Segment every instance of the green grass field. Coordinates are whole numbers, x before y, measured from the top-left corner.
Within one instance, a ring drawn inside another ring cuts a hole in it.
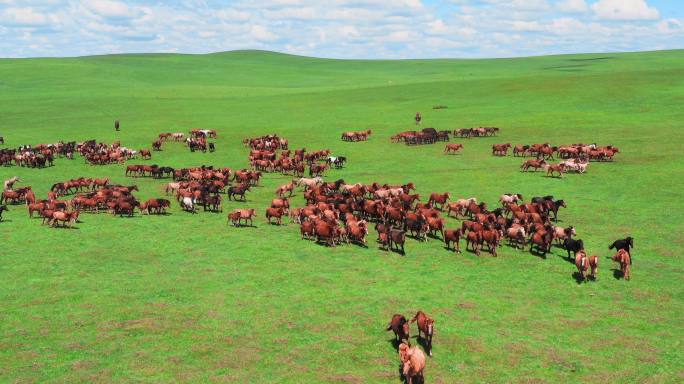
[[[217,153],[191,153],[181,144],[168,143],[149,163],[179,167],[205,164],[239,169],[247,166],[243,137],[277,133],[289,139],[292,148],[326,149],[350,158],[346,169],[330,171],[326,177],[350,182],[415,183],[421,195],[449,191],[455,199],[474,196],[494,206],[501,193],[517,192],[529,197],[551,194],[568,202],[559,224],[575,226],[589,253],[601,256],[598,281],[579,285],[572,276],[575,268],[557,247],[546,259],[502,246],[498,258],[446,251],[440,241],[408,242],[406,256],[381,251],[373,241],[368,249],[353,245],[328,248],[300,239],[298,225],[268,226],[263,215],[276,187],[290,178],[269,174],[245,203],[224,203],[224,214],[182,212],[175,202],[170,215],[120,218],[107,214],[82,214],[76,229],[50,229],[29,218],[24,206],[11,206],[0,228],[0,382],[289,382],[399,383],[398,359],[385,328],[393,312],[411,316],[420,308],[435,318],[434,357],[427,362],[426,383],[526,382],[671,383],[684,381],[683,197],[684,51],[582,55],[490,60],[335,61],[251,51],[203,55],[129,55],[60,59],[0,60],[0,132],[9,147],[66,140],[119,140],[129,148],[148,148],[157,134],[199,127],[218,129]],[[583,141],[620,146],[614,163],[591,163],[587,174],[556,179],[518,172],[521,159],[491,157],[491,144],[503,142],[569,144]],[[58,159],[52,169],[1,168],[0,180],[17,175],[42,198],[53,183],[76,177],[110,177],[114,183],[140,185],[139,199],[164,196],[162,180],[124,178],[124,165],[89,166],[79,157],[73,161]],[[412,116],[421,110],[425,125],[445,129],[484,125],[502,127],[500,137],[452,141],[466,145],[459,156],[442,156],[443,144],[412,147],[389,143],[391,134],[413,128]],[[631,233],[635,240],[634,265],[630,282],[615,279],[608,244]],[[227,226],[225,214],[238,206],[258,209],[257,229]],[[341,132],[368,128],[375,132],[368,143],[340,142]],[[121,133],[112,128],[117,117],[122,123]],[[299,191],[293,205],[304,205]],[[449,228],[460,225],[459,220],[449,219]],[[450,108],[432,110],[439,103]]]

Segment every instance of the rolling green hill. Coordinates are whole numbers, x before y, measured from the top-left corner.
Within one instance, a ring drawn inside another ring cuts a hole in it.
[[[0,382],[320,382],[399,383],[398,358],[385,327],[394,312],[412,316],[420,308],[435,318],[434,357],[427,362],[426,382],[573,382],[670,383],[684,380],[684,315],[682,195],[683,182],[684,51],[574,55],[488,60],[347,61],[309,58],[257,51],[237,51],[205,55],[126,55],[49,59],[0,59],[0,134],[8,147],[71,140],[121,141],[124,146],[147,149],[160,132],[185,132],[194,127],[218,129],[217,153],[192,153],[179,143],[168,143],[148,163],[179,167],[205,164],[240,169],[248,165],[242,138],[275,132],[289,139],[292,148],[326,149],[350,159],[347,168],[330,171],[326,178],[350,182],[414,183],[425,201],[431,192],[450,192],[454,199],[474,196],[494,208],[501,193],[520,192],[527,198],[551,194],[568,202],[558,225],[574,225],[589,254],[600,255],[599,281],[579,285],[573,277],[575,266],[564,259],[565,251],[557,247],[546,259],[503,245],[498,257],[446,251],[440,240],[408,241],[406,256],[379,250],[372,230],[368,249],[351,244],[328,248],[300,239],[298,225],[269,226],[262,215],[276,188],[291,178],[270,173],[244,204],[224,201],[224,214],[182,212],[175,202],[170,215],[121,218],[106,214],[82,214],[76,229],[51,229],[28,217],[24,206],[10,206],[0,223]],[[523,159],[491,157],[492,143],[614,144],[621,149],[613,163],[591,163],[587,174],[553,178],[518,172]],[[1,181],[17,174],[43,198],[53,183],[77,177],[110,177],[113,183],[139,185],[138,199],[164,196],[164,181],[124,177],[124,165],[89,166],[79,156],[46,169],[0,168]],[[412,147],[390,143],[389,136],[415,127],[412,116],[421,110],[425,125],[443,129],[477,126],[500,126],[499,137],[451,140],[465,145],[461,155],[444,156],[442,144]],[[632,281],[616,279],[607,244],[630,233],[636,239]],[[258,210],[257,228],[235,228],[226,224],[226,213],[239,206]],[[369,142],[347,143],[340,141],[342,131],[373,129]],[[113,120],[121,119],[122,131],[114,132]],[[305,204],[299,191],[292,205]],[[460,220],[448,219],[449,228],[460,226]],[[432,110],[441,103],[449,109]]]

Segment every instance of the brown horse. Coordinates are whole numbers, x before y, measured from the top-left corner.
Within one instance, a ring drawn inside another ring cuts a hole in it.
[[[451,193],[447,192],[442,194],[436,193],[432,193],[430,196],[428,203],[437,208],[441,210],[442,210],[444,206],[450,198],[450,194]],[[439,204],[439,207],[436,206]]]
[[[421,338],[421,331],[423,335],[423,339],[426,343],[426,350],[431,357],[432,355],[432,342],[434,331],[434,320],[424,313],[423,311],[419,310],[416,314],[410,321],[410,323],[417,322],[418,330],[418,338]]]
[[[521,166],[521,171],[527,172],[529,168],[534,168],[534,172],[541,168],[546,164],[546,160],[526,160]]]
[[[630,255],[625,249],[620,249],[617,254],[615,254],[612,258],[613,261],[620,263],[620,268],[622,275],[625,280],[631,280],[631,264]]]
[[[589,267],[588,258],[585,251],[581,250],[575,254],[575,264],[581,277],[581,281],[585,281],[586,279],[585,274]]]
[[[510,143],[507,143],[503,144],[494,144],[492,147],[492,155],[497,156],[506,156],[508,150],[511,146],[511,144]]]
[[[275,218],[277,225],[281,225],[282,223],[282,218],[285,214],[285,209],[283,208],[268,208],[266,209],[266,213],[265,215],[268,220],[269,224],[272,224],[271,218]]]
[[[400,358],[402,362],[402,373],[409,384],[414,384],[414,378],[418,379],[418,382],[424,383],[424,370],[426,363],[426,359],[422,350],[416,346],[410,347],[405,344],[400,344]]]
[[[461,144],[448,144],[445,146],[444,153],[445,154],[456,154],[459,150],[463,148],[463,145]]]
[[[245,219],[245,226],[249,220],[250,226],[253,226],[253,218],[256,214],[256,209],[237,209],[232,212],[228,214],[228,220],[232,221],[233,225],[237,226],[241,226],[241,221]]]
[[[463,231],[460,229],[448,229],[444,231],[444,241],[446,245],[447,249],[451,249],[450,245],[452,242],[455,244],[454,251],[455,252],[461,253],[459,243],[460,239],[463,235]]]
[[[283,197],[286,192],[289,193],[288,197],[292,196],[296,185],[295,181],[291,181],[290,183],[282,185],[277,188],[275,192],[279,197],[283,198]]]
[[[395,337],[394,341],[400,343],[404,340],[410,345],[410,330],[409,323],[403,315],[399,314],[394,314],[389,324],[386,329],[386,331],[393,330]]]
[[[554,173],[558,173],[558,178],[562,178],[565,171],[565,167],[561,164],[550,164],[546,163],[541,167],[546,171],[547,175],[548,176],[553,177]]]

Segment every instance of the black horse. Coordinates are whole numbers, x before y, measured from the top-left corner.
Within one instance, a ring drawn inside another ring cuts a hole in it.
[[[629,253],[630,257],[630,264],[632,264],[632,253],[630,248],[634,248],[633,241],[633,237],[629,236],[624,239],[620,239],[615,241],[609,246],[609,250],[615,249],[618,251],[620,250],[624,250]]]
[[[9,211],[9,210],[6,205],[0,205],[0,221],[2,221],[2,215],[4,211]]]
[[[571,254],[570,256],[571,251],[573,253],[573,257],[576,256],[576,253],[584,249],[583,241],[580,239],[575,240],[575,239],[568,238],[564,240],[563,246],[566,250],[568,254],[568,259],[572,259]]]

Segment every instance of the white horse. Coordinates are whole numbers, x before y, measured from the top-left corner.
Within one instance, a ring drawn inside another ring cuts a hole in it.
[[[196,213],[195,208],[195,201],[193,198],[189,197],[183,197],[181,204],[182,209],[183,209],[189,212]]]
[[[522,195],[518,194],[502,194],[499,200],[504,206],[509,203],[516,203],[520,201],[522,201]]]
[[[297,181],[297,185],[299,186],[304,185],[305,189],[313,188],[314,187],[318,185],[322,185],[324,181],[321,177],[315,177],[313,178],[301,178]]]
[[[16,182],[20,181],[20,179],[18,176],[14,176],[14,177],[4,181],[4,189],[7,190],[11,190]]]

